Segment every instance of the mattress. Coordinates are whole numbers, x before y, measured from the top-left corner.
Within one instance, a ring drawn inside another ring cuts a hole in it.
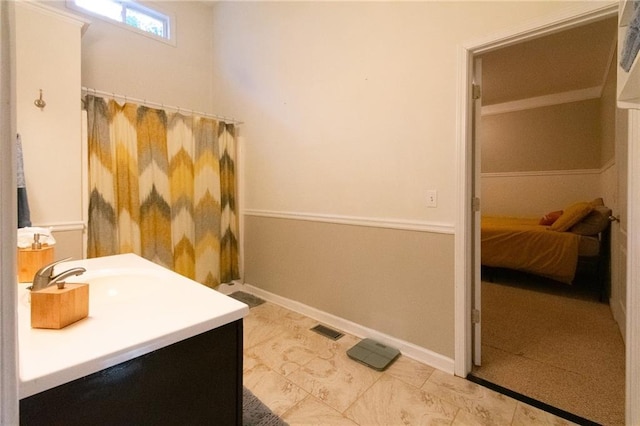
[[[573,281],[577,265],[581,236],[571,232],[563,232],[551,231],[545,226],[538,224],[538,218],[483,217],[481,229],[481,263],[486,266],[509,268],[535,274],[553,279],[568,284]]]
[[[578,248],[578,255],[582,257],[594,257],[600,255],[600,241],[598,237],[592,236],[580,236]]]

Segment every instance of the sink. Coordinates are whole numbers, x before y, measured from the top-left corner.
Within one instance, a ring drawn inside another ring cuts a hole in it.
[[[167,277],[163,271],[159,271],[127,268],[129,269],[121,269],[86,272],[82,275],[73,277],[66,281],[70,283],[88,283],[90,287],[90,306],[100,309],[104,306],[109,306],[134,303],[142,305],[138,307],[140,312],[149,305],[144,301],[153,297],[154,303],[154,310],[163,309],[170,305],[173,300],[169,297],[157,297],[159,292],[168,291],[166,283]]]
[[[122,268],[124,269],[109,269],[88,271],[81,275],[70,277],[64,281],[70,283],[88,283],[90,287],[90,304],[92,308],[99,308],[106,305],[143,302],[145,298],[154,292],[162,291],[163,283],[167,278],[165,272],[146,269]],[[26,284],[24,291],[21,291],[19,296],[21,308],[29,308],[30,298],[30,292],[25,288],[30,284]],[[165,302],[171,302],[166,298],[157,298],[156,302],[166,306]],[[64,262],[56,272],[66,269],[67,265]]]
[[[20,372],[20,399],[92,373],[243,318],[249,311],[246,305],[132,253],[63,263],[57,266],[55,272],[78,266],[87,269],[83,275],[68,277],[67,283],[89,283],[89,316],[60,330],[32,329],[30,325],[30,293],[26,288],[29,284],[19,284],[18,320]]]

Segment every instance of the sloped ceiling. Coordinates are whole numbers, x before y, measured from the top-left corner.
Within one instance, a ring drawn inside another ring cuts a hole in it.
[[[604,20],[546,36],[486,53],[482,55],[482,105],[491,105],[565,92],[602,86],[604,82],[615,47],[615,42],[617,35],[617,18],[610,18]]]

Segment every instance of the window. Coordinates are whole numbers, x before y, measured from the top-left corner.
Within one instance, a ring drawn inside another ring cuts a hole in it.
[[[72,8],[93,14],[125,25],[129,28],[169,41],[171,40],[170,23],[171,20],[169,16],[130,0],[67,0],[67,4]]]

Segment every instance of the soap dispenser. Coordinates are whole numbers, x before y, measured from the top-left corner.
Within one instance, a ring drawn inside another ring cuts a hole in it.
[[[54,258],[54,247],[47,244],[43,244],[40,240],[40,234],[35,233],[31,248],[18,248],[18,282],[32,282],[35,274],[40,268],[52,262]]]

